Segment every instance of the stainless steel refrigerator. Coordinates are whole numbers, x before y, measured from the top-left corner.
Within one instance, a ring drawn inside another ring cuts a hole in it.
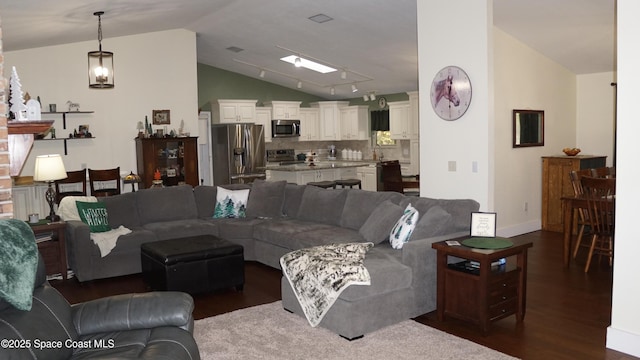
[[[235,183],[249,183],[257,179],[265,179],[265,163],[266,159],[264,135],[264,130],[262,125],[249,124],[217,124],[212,126],[212,153],[214,185],[221,185]]]

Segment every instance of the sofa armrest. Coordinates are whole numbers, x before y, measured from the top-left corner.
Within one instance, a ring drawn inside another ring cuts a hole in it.
[[[193,314],[194,305],[193,298],[187,293],[168,291],[118,295],[72,305],[72,316],[75,327],[79,335],[85,335],[104,332],[152,328],[166,326],[177,326],[193,334]]]
[[[90,230],[89,225],[77,220],[66,221],[65,236],[68,263],[80,282],[93,279],[93,271],[91,254],[95,251],[99,251],[97,247],[90,238]]]

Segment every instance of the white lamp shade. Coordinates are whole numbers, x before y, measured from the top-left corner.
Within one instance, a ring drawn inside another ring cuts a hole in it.
[[[61,155],[57,154],[50,154],[48,155],[41,155],[36,157],[35,166],[34,177],[34,181],[53,181],[62,179],[67,178],[67,176],[63,161]]]

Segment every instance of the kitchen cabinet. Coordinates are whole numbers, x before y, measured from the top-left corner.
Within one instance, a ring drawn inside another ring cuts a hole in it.
[[[265,102],[263,106],[272,107],[272,119],[280,120],[283,119],[299,119],[299,115],[300,107],[301,102],[289,101],[273,101],[269,102]]]
[[[320,125],[319,124],[319,109],[315,108],[301,108],[299,113],[300,117],[300,141],[315,141],[319,140]]]
[[[311,103],[310,106],[319,109],[319,140],[322,141],[340,140],[341,138],[340,129],[341,131],[340,122],[340,109],[349,105],[349,101],[324,101],[320,102]]]
[[[572,157],[568,156],[554,156],[542,157],[542,230],[546,230],[559,232],[563,232],[563,222],[562,203],[561,198],[565,196],[574,196],[574,193],[569,175],[572,170],[578,171],[584,169],[606,167],[606,156],[577,155]]]
[[[369,107],[361,105],[359,106],[351,106],[345,107],[340,109],[341,125],[341,140],[368,140],[370,135],[369,126],[370,123],[369,118]]]
[[[377,174],[377,168],[374,164],[373,166],[368,166],[358,167],[356,171],[357,171],[357,178],[361,180],[362,189],[369,191],[377,191],[377,181],[378,183]]]
[[[271,181],[279,181],[283,180],[289,182],[304,185],[309,182],[326,181],[332,181],[338,179],[339,173],[339,169],[321,169],[317,170],[310,170],[288,171],[267,170],[267,178]]]
[[[214,106],[214,114],[213,121],[216,123],[254,123],[256,120],[256,106],[257,100],[218,100],[218,106]]]
[[[139,138],[135,139],[136,145],[137,167],[138,174],[142,179],[141,188],[147,188],[151,187],[156,169],[160,171],[164,186],[171,186],[184,184],[188,184],[195,187],[199,185],[198,166],[197,143],[197,137],[182,137],[178,138]]]
[[[406,140],[411,139],[412,133],[410,122],[410,101],[402,101],[400,102],[392,102],[388,103],[389,107],[389,118],[390,134],[392,139],[401,140]]]
[[[45,194],[49,185],[42,183],[34,183],[36,184],[27,185],[13,186],[12,189],[13,213],[13,218],[27,221],[29,214],[35,213],[39,214],[40,219],[43,219],[49,215],[50,210],[45,198]]]
[[[272,142],[271,118],[272,110],[270,107],[256,107],[256,119],[255,124],[263,126],[263,129],[265,142]]]

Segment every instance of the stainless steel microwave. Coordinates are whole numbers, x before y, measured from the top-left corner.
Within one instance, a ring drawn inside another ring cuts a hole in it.
[[[296,137],[300,136],[300,120],[272,120],[272,138],[285,137]]]

